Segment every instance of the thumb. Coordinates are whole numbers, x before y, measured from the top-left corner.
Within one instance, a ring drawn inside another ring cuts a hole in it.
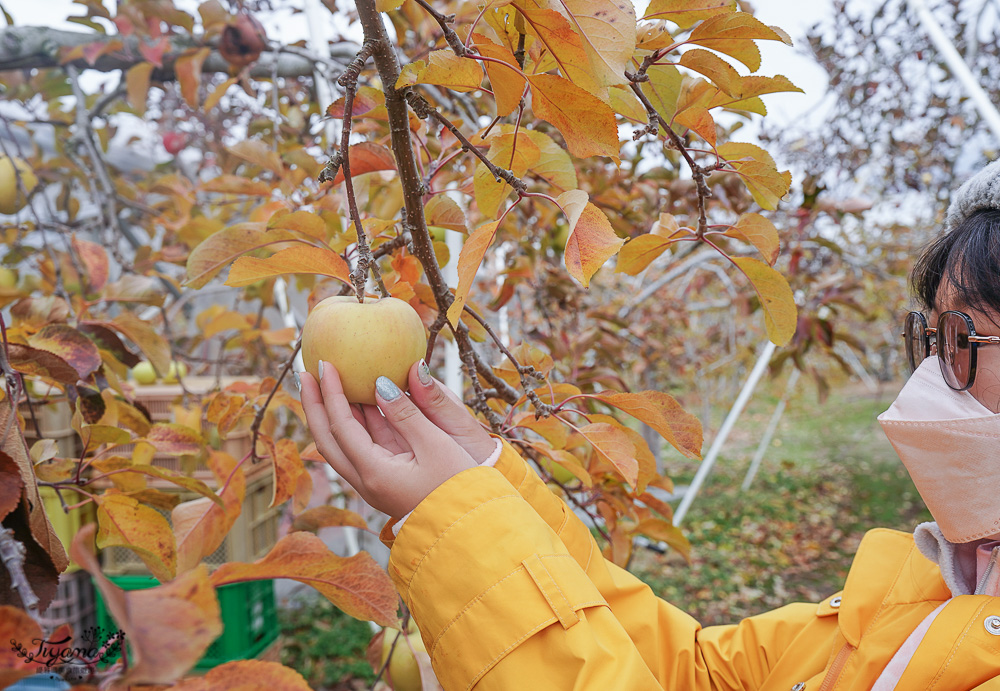
[[[400,389],[392,380],[382,375],[376,381],[376,394],[378,405],[387,422],[402,440],[406,442],[420,460],[426,454],[433,453],[434,449],[442,449],[442,443],[457,446],[443,431],[425,417],[421,411]]]

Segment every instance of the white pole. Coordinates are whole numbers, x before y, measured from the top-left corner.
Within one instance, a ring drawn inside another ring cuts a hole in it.
[[[731,430],[764,373],[776,348],[773,342],[768,341],[725,420],[700,466],[691,484],[685,492],[680,504],[673,517],[673,525],[679,526],[712,468]]]
[[[1000,114],[986,93],[982,88],[951,41],[947,36],[923,0],[909,0],[931,40],[939,51],[958,81],[963,85],[985,121],[997,139],[1000,139]]]
[[[742,491],[748,490],[756,474],[773,437],[779,422],[783,415],[789,398],[801,374],[800,370],[794,368],[787,381],[785,391],[774,412],[767,428],[760,442],[742,485]]]
[[[305,0],[304,7],[309,33],[308,45],[310,50],[325,58],[331,57],[327,31],[329,13],[325,11],[318,0]],[[333,101],[333,92],[331,84],[317,68],[314,76],[320,113],[324,113]],[[332,147],[334,143],[334,122],[333,118],[326,118],[324,128],[328,147]]]
[[[464,387],[464,381],[461,358],[457,343],[454,339],[445,342],[444,385],[462,398]],[[449,251],[449,262],[443,269],[443,275],[447,284],[457,286],[458,282],[458,259],[463,243],[461,233],[447,228],[446,232],[446,241]]]

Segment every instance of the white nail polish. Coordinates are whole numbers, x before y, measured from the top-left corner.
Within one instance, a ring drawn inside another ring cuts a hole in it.
[[[318,363],[318,375],[320,380],[322,380],[324,367],[324,363],[321,359]]]

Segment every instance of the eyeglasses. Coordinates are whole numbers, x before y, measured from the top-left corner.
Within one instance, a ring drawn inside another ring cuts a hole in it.
[[[1000,344],[1000,336],[977,336],[972,319],[967,314],[957,311],[947,311],[940,314],[936,328],[928,327],[926,318],[919,312],[910,312],[905,319],[903,335],[907,357],[911,370],[915,370],[925,358],[931,354],[933,336],[943,377],[951,389],[963,391],[971,387],[975,379],[978,347],[982,345]]]

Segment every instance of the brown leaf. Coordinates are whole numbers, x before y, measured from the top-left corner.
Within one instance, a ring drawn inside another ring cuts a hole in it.
[[[75,233],[71,239],[71,245],[78,261],[82,263],[86,273],[85,279],[89,282],[91,288],[95,291],[100,291],[107,281],[109,274],[109,260],[105,250],[100,244],[80,239]]]
[[[113,331],[104,326],[80,322],[78,326],[79,331],[87,336],[101,349],[109,352],[127,367],[134,367],[141,359],[125,347],[122,341]]]
[[[9,360],[14,369],[25,374],[44,378],[64,384],[74,384],[80,377],[78,371],[60,357],[48,351],[14,343],[9,343],[8,348]]]
[[[253,563],[230,563],[220,566],[211,576],[212,583],[217,586],[243,581],[276,578],[289,578],[310,585],[350,616],[388,626],[397,621],[398,596],[387,574],[368,553],[362,552],[346,559],[332,552],[317,536],[307,532],[298,531],[281,538],[268,555]]]
[[[322,528],[331,527],[352,527],[367,530],[368,526],[362,517],[355,512],[331,506],[320,506],[306,510],[295,517],[291,527],[291,531],[306,531],[315,533]]]
[[[116,330],[132,342],[146,357],[160,375],[166,375],[171,359],[171,354],[169,345],[163,336],[156,331],[151,324],[141,319],[131,312],[123,311],[110,322],[101,322],[102,325]]]
[[[189,678],[172,687],[172,691],[248,691],[252,689],[267,689],[271,691],[311,691],[311,687],[299,673],[276,662],[257,660],[237,660],[223,664],[208,671],[204,677]]]
[[[129,670],[121,683],[168,684],[176,680],[195,665],[211,644],[222,632],[219,604],[204,566],[179,576],[171,582],[153,588],[126,592],[110,582],[102,572],[92,548],[96,526],[91,524],[83,527],[73,540],[70,550],[74,560],[91,574],[114,621],[124,632],[130,647]]]
[[[0,451],[0,522],[17,507],[20,502],[24,486],[24,482],[20,475],[19,467],[10,456]]]

